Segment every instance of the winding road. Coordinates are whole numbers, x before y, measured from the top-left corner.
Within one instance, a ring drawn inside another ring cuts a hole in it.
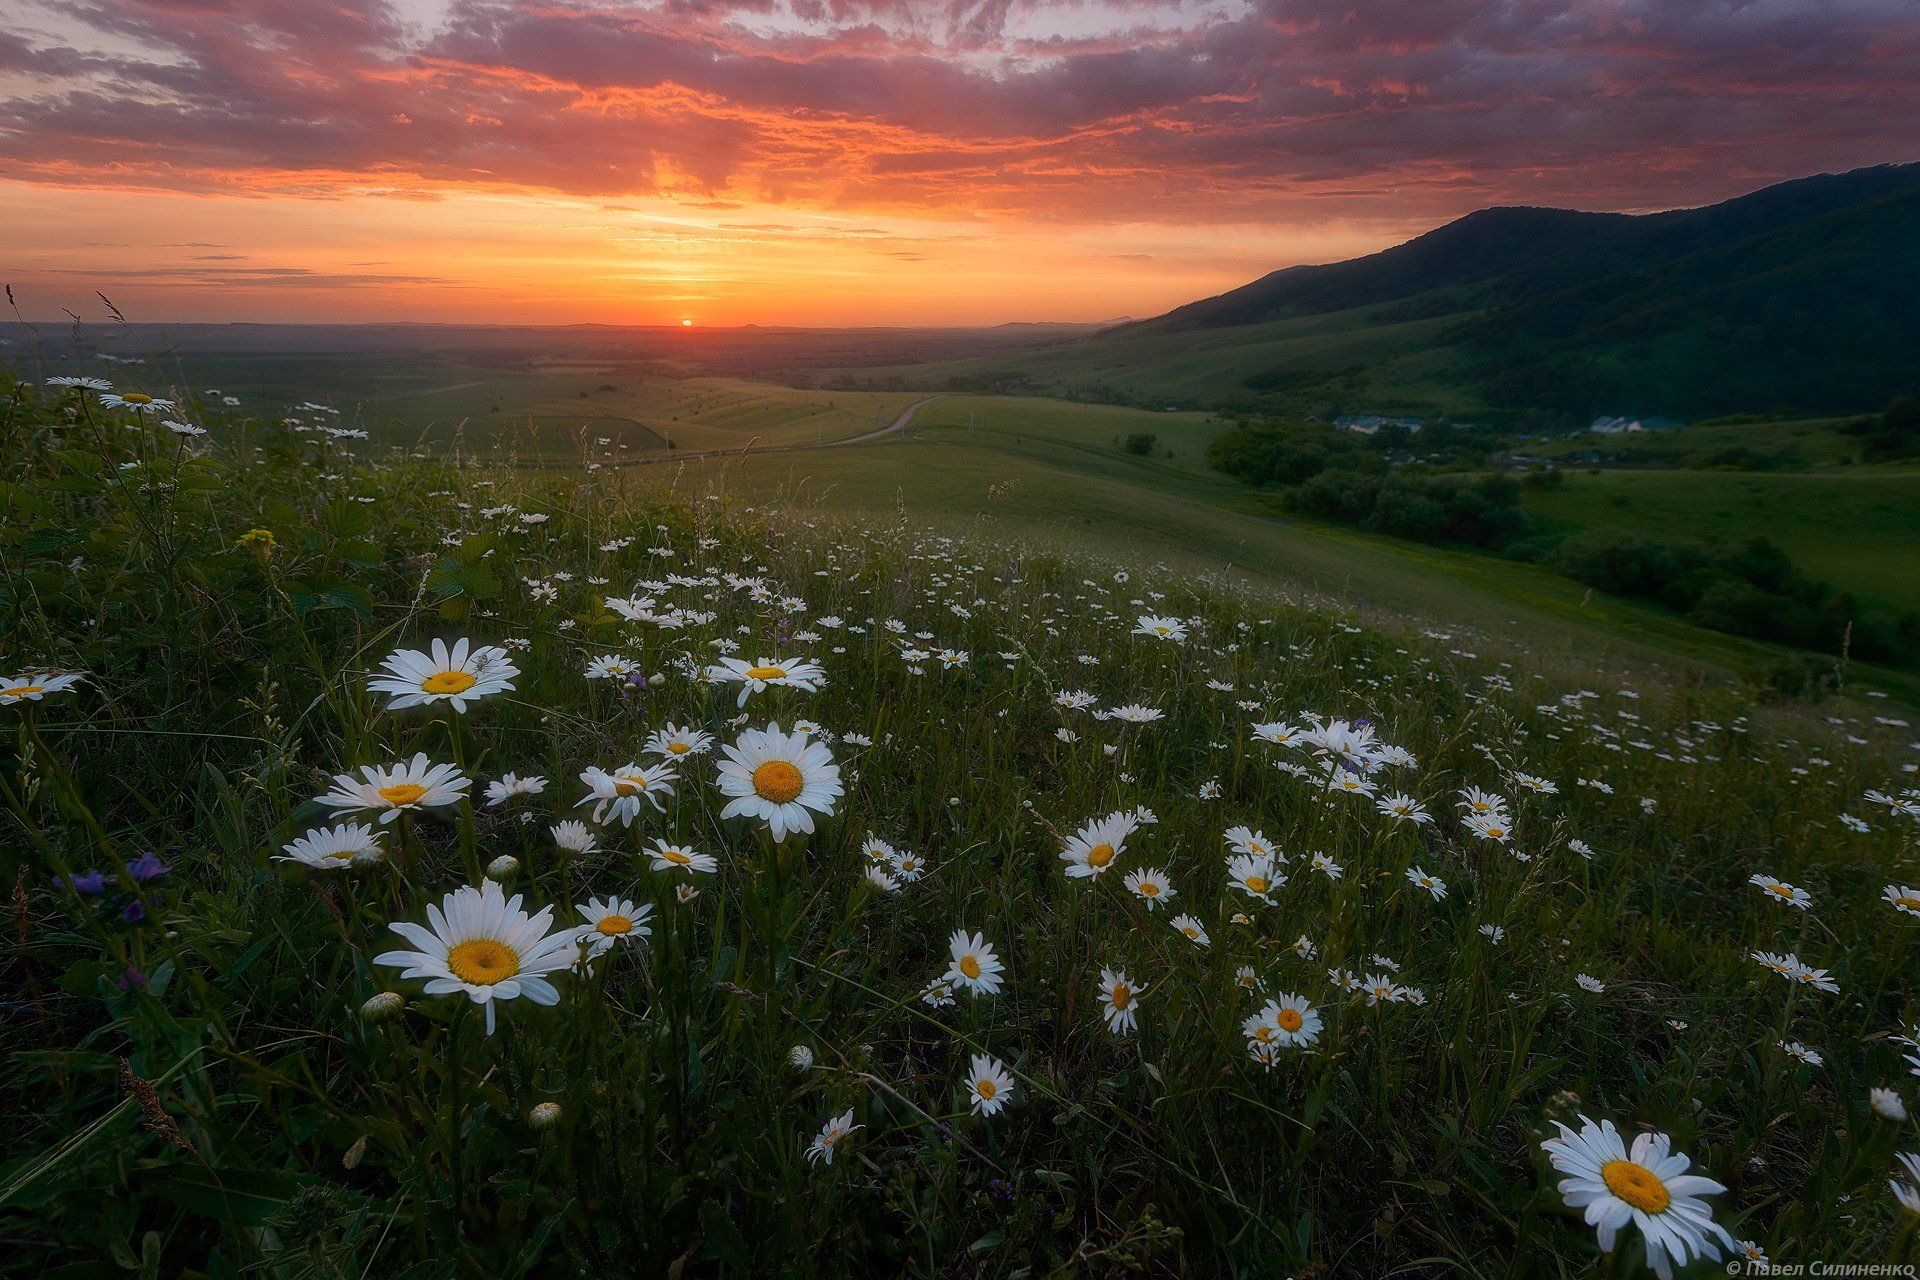
[[[676,451],[660,451],[633,458],[620,460],[616,465],[625,466],[646,465],[664,462],[688,461],[733,455],[745,455],[751,452],[766,453],[824,449],[866,443],[902,432],[908,427],[919,410],[934,401],[943,398],[946,392],[924,397],[906,406],[890,424],[862,434],[837,440],[773,445],[755,449],[756,437],[740,446],[684,452]]]

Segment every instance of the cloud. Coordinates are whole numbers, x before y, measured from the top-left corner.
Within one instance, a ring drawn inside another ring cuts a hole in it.
[[[1920,12],[1906,0],[1575,0],[1551,5],[1479,0],[1095,0],[685,0],[624,4],[569,0],[451,0],[426,28],[385,0],[62,0],[48,29],[1,35],[0,159],[11,176],[40,183],[261,194],[430,196],[449,187],[547,191],[609,200],[668,195],[708,211],[783,203],[810,209],[1093,223],[1395,218],[1414,225],[1492,201],[1640,208],[1716,198],[1790,174],[1914,156],[1920,128]]]

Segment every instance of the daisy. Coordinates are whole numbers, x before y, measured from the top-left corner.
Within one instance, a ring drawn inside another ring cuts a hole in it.
[[[764,730],[746,729],[735,744],[721,747],[726,758],[718,763],[720,790],[730,798],[720,815],[723,819],[743,814],[766,821],[776,843],[783,842],[790,832],[813,833],[813,811],[831,817],[835,800],[843,794],[839,768],[826,745],[810,741],[806,733],[784,734],[776,722]]]
[[[1286,722],[1273,722],[1253,725],[1253,740],[1284,746],[1296,745],[1304,740],[1304,733],[1295,726]]]
[[[1361,983],[1359,989],[1366,999],[1369,1006],[1377,1006],[1377,1004],[1399,1002],[1404,996],[1403,989],[1396,984],[1386,975],[1375,973],[1367,975]]]
[[[628,944],[651,936],[647,922],[653,910],[652,904],[636,904],[631,900],[609,897],[604,899],[595,898],[576,908],[585,923],[578,933],[590,957],[598,957],[618,944]]]
[[[1323,853],[1317,852],[1311,858],[1310,869],[1325,874],[1330,880],[1339,880],[1344,874],[1343,868]]]
[[[1798,1042],[1780,1040],[1777,1045],[1790,1056],[1801,1062],[1811,1066],[1823,1065],[1824,1058],[1817,1052]]]
[[[652,848],[646,851],[650,861],[650,869],[655,872],[672,871],[680,868],[691,874],[710,874],[717,871],[718,864],[715,856],[694,851],[690,846],[675,844],[657,840]]]
[[[1472,813],[1464,819],[1465,824],[1476,838],[1497,843],[1506,843],[1512,835],[1510,824],[1504,814],[1484,814]]]
[[[652,733],[642,747],[643,753],[672,758],[706,753],[714,741],[713,735],[697,729],[679,726],[670,722],[662,728]]]
[[[1271,856],[1242,854],[1231,857],[1226,865],[1232,886],[1251,896],[1271,905],[1271,890],[1286,883],[1286,877],[1275,872]]]
[[[1311,1046],[1316,1043],[1323,1027],[1322,1017],[1303,996],[1284,993],[1269,1001],[1263,1008],[1243,1021],[1243,1034],[1256,1043],[1280,1047]]]
[[[1157,909],[1177,895],[1163,872],[1155,868],[1144,868],[1127,874],[1124,881],[1125,887],[1139,897],[1150,911]]]
[[[543,793],[547,786],[547,779],[539,776],[521,777],[511,772],[486,785],[485,796],[489,806],[496,806],[514,797],[525,795],[535,795]]]
[[[863,842],[862,851],[870,864],[888,863],[898,856],[898,850],[887,841],[876,836],[870,836]]]
[[[1920,890],[1906,885],[1886,885],[1883,894],[1884,898],[1896,911],[1913,916],[1920,917]]]
[[[1889,1179],[1889,1186],[1899,1204],[1910,1213],[1920,1214],[1920,1153],[1897,1153],[1897,1158],[1907,1177]]]
[[[1436,901],[1447,897],[1447,888],[1445,882],[1416,866],[1408,869],[1405,874],[1410,883],[1428,891]]]
[[[1505,815],[1507,807],[1507,803],[1504,797],[1473,787],[1467,787],[1462,792],[1461,806],[1470,815],[1484,816]]]
[[[1630,1153],[1611,1120],[1596,1124],[1582,1115],[1578,1132],[1556,1121],[1560,1136],[1541,1143],[1556,1170],[1567,1176],[1557,1186],[1568,1207],[1585,1210],[1585,1221],[1596,1228],[1600,1249],[1611,1253],[1621,1227],[1633,1223],[1643,1234],[1647,1262],[1662,1280],[1670,1280],[1675,1261],[1684,1266],[1694,1258],[1716,1260],[1722,1246],[1734,1248],[1733,1237],[1712,1220],[1711,1209],[1701,1197],[1726,1191],[1719,1182],[1686,1172],[1690,1163],[1686,1156],[1671,1153],[1671,1139],[1662,1133],[1643,1133],[1635,1137]]]
[[[594,659],[589,663],[585,671],[585,678],[592,680],[610,679],[619,680],[641,673],[641,666],[633,660],[620,655],[606,655]]]
[[[818,663],[802,659],[762,659],[751,665],[738,658],[722,657],[718,664],[707,668],[706,677],[712,683],[740,682],[743,686],[736,705],[744,707],[749,697],[773,686],[789,687],[808,692],[816,691],[825,681],[825,671]]]
[[[1186,623],[1180,619],[1144,615],[1138,618],[1136,626],[1131,634],[1182,643],[1187,637],[1188,632]]]
[[[556,824],[549,830],[558,851],[575,856],[583,856],[596,848],[595,836],[585,824],[577,821],[567,820]]]
[[[1757,873],[1749,878],[1749,883],[1759,888],[1764,892],[1776,898],[1785,905],[1804,911],[1811,906],[1811,898],[1806,891],[1764,874]]]
[[[1187,914],[1182,914],[1172,918],[1169,923],[1175,929],[1197,945],[1205,947],[1210,946],[1210,939],[1206,930],[1196,918]]]
[[[1226,830],[1223,837],[1234,853],[1284,860],[1278,849],[1263,833],[1244,826],[1236,826]]]
[[[384,855],[372,825],[344,822],[331,828],[314,828],[283,847],[284,851],[273,860],[297,862],[317,870],[337,870],[352,865],[367,865],[379,861]]]
[[[390,823],[406,811],[435,809],[457,804],[472,783],[454,764],[429,765],[426,753],[417,753],[412,760],[385,767],[361,766],[359,780],[348,774],[334,775],[333,789],[316,800],[337,814],[354,811],[379,811],[381,824]]]
[[[1128,812],[1117,812],[1086,823],[1067,842],[1059,857],[1066,865],[1066,875],[1070,878],[1084,878],[1097,877],[1111,867],[1116,859],[1124,850],[1125,842],[1138,827],[1137,816]]]
[[[1884,1119],[1896,1122],[1905,1121],[1908,1113],[1902,1097],[1897,1091],[1890,1088],[1874,1087],[1869,1090],[1869,1102],[1873,1110]]]
[[[1150,723],[1162,719],[1165,713],[1159,709],[1136,704],[1125,704],[1111,709],[1107,714],[1112,718],[1126,723],[1139,724]]]
[[[1394,793],[1379,798],[1376,802],[1376,809],[1384,815],[1403,821],[1409,821],[1419,825],[1430,825],[1433,820],[1425,807],[1405,793]]]
[[[1582,989],[1590,993],[1598,994],[1605,991],[1605,984],[1593,976],[1580,972],[1576,977],[1576,984]]]
[[[971,1059],[968,1089],[971,1111],[991,1118],[1010,1100],[1013,1082],[1002,1063],[985,1054],[974,1054]]]
[[[429,652],[400,649],[386,658],[382,665],[388,674],[369,680],[371,691],[395,695],[387,709],[398,710],[435,702],[447,702],[457,714],[466,712],[468,702],[513,689],[518,670],[505,649],[496,645],[471,648],[468,639],[459,638],[450,649],[442,639],[432,640]]]
[[[895,853],[889,864],[894,872],[902,882],[909,883],[918,881],[926,872],[927,864],[921,856],[906,850]]]
[[[898,891],[899,883],[886,866],[876,864],[868,867],[865,872],[865,877],[869,884],[882,893],[891,894]]]
[[[498,884],[488,881],[478,888],[463,886],[446,895],[439,905],[428,904],[429,928],[407,921],[392,923],[389,928],[419,949],[411,951],[395,950],[374,957],[374,963],[402,968],[401,978],[428,978],[424,991],[431,995],[465,992],[474,1003],[485,1005],[487,1034],[495,1030],[495,1001],[525,997],[540,1005],[557,1004],[559,995],[546,975],[573,967],[580,957],[579,930],[553,927],[551,906],[532,916],[521,909],[520,895],[507,899]]]
[[[950,939],[951,962],[944,979],[967,989],[975,995],[996,995],[1002,988],[1004,966],[982,934],[955,930]]]
[[[30,673],[17,676],[0,678],[0,706],[29,701],[41,701],[47,694],[63,692],[84,678],[84,673]]]
[[[630,827],[639,815],[642,801],[649,803],[659,812],[665,812],[660,796],[674,794],[675,775],[670,765],[643,768],[636,764],[630,763],[610,771],[592,765],[580,773],[579,779],[588,789],[588,794],[577,803],[581,806],[593,803],[592,822],[601,823],[611,817]]]
[[[122,408],[140,414],[150,414],[169,413],[177,410],[177,405],[171,400],[154,397],[145,393],[131,391],[122,393],[105,393],[100,395],[99,402],[106,408]]]
[[[1117,1035],[1132,1032],[1137,1027],[1137,1000],[1145,989],[1138,986],[1124,972],[1108,969],[1102,969],[1100,987],[1104,997],[1101,1012],[1110,1030]]]
[[[805,1155],[809,1162],[831,1165],[838,1144],[862,1126],[853,1123],[853,1110],[849,1109],[841,1115],[828,1119],[806,1150]]]

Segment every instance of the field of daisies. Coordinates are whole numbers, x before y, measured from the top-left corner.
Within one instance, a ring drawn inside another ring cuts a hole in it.
[[[1484,638],[1378,627],[1154,570],[952,542],[913,528],[849,529],[673,493],[634,472],[451,468],[381,449],[319,408],[265,423],[214,397],[151,399],[94,379],[0,379],[0,860],[9,901],[0,976],[0,1243],[8,1273],[54,1277],[1042,1276],[1711,1275],[1754,1264],[1904,1266],[1920,1259],[1920,1097],[1918,732],[1886,701],[1755,706],[1731,688],[1676,688],[1480,653]]]

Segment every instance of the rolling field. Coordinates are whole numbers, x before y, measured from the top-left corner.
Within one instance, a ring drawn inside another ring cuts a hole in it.
[[[1275,404],[1316,405],[1331,398],[1356,407],[1390,411],[1408,407],[1462,416],[1479,407],[1474,397],[1439,375],[1449,369],[1454,355],[1435,340],[1460,315],[1383,324],[1374,307],[1219,329],[1148,335],[1098,335],[1037,348],[1030,352],[947,362],[842,371],[858,385],[898,380],[909,386],[983,388],[1014,379],[1035,393],[1090,398],[1113,392],[1144,401],[1182,407],[1271,396]]]
[[[1894,611],[1920,609],[1920,468],[1908,466],[1860,466],[1804,472],[1730,472],[1679,470],[1624,470],[1570,474],[1560,487],[1526,491],[1524,501],[1530,515],[1544,530],[1565,531],[1596,527],[1621,529],[1657,538],[1736,543],[1759,535],[1773,540],[1807,573]]]
[[[1476,631],[1481,643],[1597,666],[1664,669],[1676,681],[1755,671],[1786,658],[1787,650],[1699,628],[1663,611],[1599,594],[1548,570],[1482,553],[1417,545],[1286,516],[1274,501],[1205,466],[1205,446],[1224,427],[1202,414],[1160,413],[1022,398],[950,395],[921,409],[906,435],[852,448],[676,464],[636,474],[635,483],[687,492],[703,491],[871,522],[895,519],[1043,548],[1069,543],[1122,559],[1159,559],[1189,572],[1218,573],[1378,611]],[[1853,678],[1920,704],[1920,676],[1856,663]],[[1130,456],[1118,443],[1134,431],[1157,435],[1153,457]]]

